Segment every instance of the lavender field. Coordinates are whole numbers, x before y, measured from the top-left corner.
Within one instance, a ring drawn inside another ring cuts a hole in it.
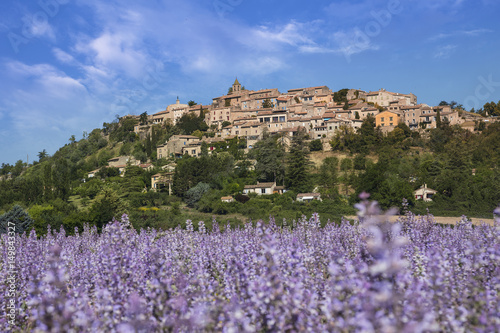
[[[493,225],[473,226],[465,217],[453,227],[436,225],[432,216],[417,217],[409,213],[399,219],[397,223],[384,223],[374,202],[365,201],[358,205],[361,222],[353,225],[344,220],[341,224],[329,223],[322,229],[318,215],[279,227],[274,222],[249,224],[240,229],[206,230],[202,221],[195,232],[190,220],[186,230],[179,229],[165,231],[143,230],[139,233],[129,226],[127,216],[111,223],[98,235],[96,228],[87,228],[74,236],[67,236],[62,232],[53,232],[39,239],[34,233],[16,236],[17,297],[14,327],[4,305],[0,322],[0,331],[37,332],[474,332],[500,332],[500,219]],[[1,239],[0,304],[8,304],[9,277],[7,236]]]

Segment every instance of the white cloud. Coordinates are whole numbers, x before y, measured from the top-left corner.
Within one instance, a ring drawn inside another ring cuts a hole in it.
[[[81,92],[86,90],[84,86],[77,80],[66,75],[66,74],[52,66],[47,64],[27,65],[18,61],[9,62],[6,67],[13,73],[31,81],[32,82],[42,88],[45,94],[49,94],[53,96],[67,94],[71,92]]]
[[[448,33],[440,33],[436,35],[429,38],[428,40],[431,41],[435,41],[443,39],[455,37],[466,36],[475,37],[482,34],[494,32],[492,30],[488,29],[473,29],[471,30],[459,30]]]
[[[354,29],[348,32],[342,31],[336,32],[333,36],[333,38],[339,46],[339,51],[343,53],[350,60],[350,56],[356,54],[371,50],[378,50],[379,46],[375,45],[369,37],[358,29]]]
[[[107,71],[111,70],[120,73],[124,73],[130,77],[139,78],[142,74],[144,66],[147,62],[147,57],[140,49],[140,43],[135,35],[127,33],[117,33],[105,32],[85,45],[80,43],[78,50],[92,57],[92,63],[102,71]]]
[[[449,59],[454,52],[455,52],[458,46],[456,45],[447,45],[440,47],[434,52],[433,57],[436,59]]]
[[[27,36],[42,38],[46,38],[52,41],[56,41],[56,36],[53,27],[49,23],[49,18],[44,11],[38,11],[31,15],[25,16],[23,19],[24,25],[26,29]]]
[[[66,52],[58,48],[53,48],[52,50],[55,57],[61,62],[67,64],[74,64],[76,61],[74,57]]]
[[[299,23],[292,20],[291,22],[287,24],[280,28],[272,29],[266,26],[262,26],[258,28],[253,31],[254,38],[260,43],[269,44],[286,44],[291,46],[295,46],[303,44],[313,44],[312,40],[305,35],[304,30],[304,24]]]

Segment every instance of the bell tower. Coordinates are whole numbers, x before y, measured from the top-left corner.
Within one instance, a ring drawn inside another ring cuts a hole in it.
[[[233,93],[237,93],[241,91],[241,85],[236,77],[235,81],[232,86],[232,91]]]

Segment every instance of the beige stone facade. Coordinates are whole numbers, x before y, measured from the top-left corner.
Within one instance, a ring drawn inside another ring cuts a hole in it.
[[[157,157],[160,158],[178,157],[183,155],[185,153],[184,148],[200,141],[199,137],[188,135],[174,135],[164,144],[157,146]]]
[[[394,101],[398,101],[402,105],[417,105],[417,98],[413,93],[408,94],[404,94],[389,92],[384,89],[381,89],[378,91],[366,93],[366,98],[367,102],[371,102],[384,107],[389,107],[390,103]]]

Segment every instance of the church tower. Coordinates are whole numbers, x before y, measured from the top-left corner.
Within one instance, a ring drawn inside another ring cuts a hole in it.
[[[236,77],[235,81],[232,86],[232,92],[235,93],[239,93],[241,90],[241,85]]]

